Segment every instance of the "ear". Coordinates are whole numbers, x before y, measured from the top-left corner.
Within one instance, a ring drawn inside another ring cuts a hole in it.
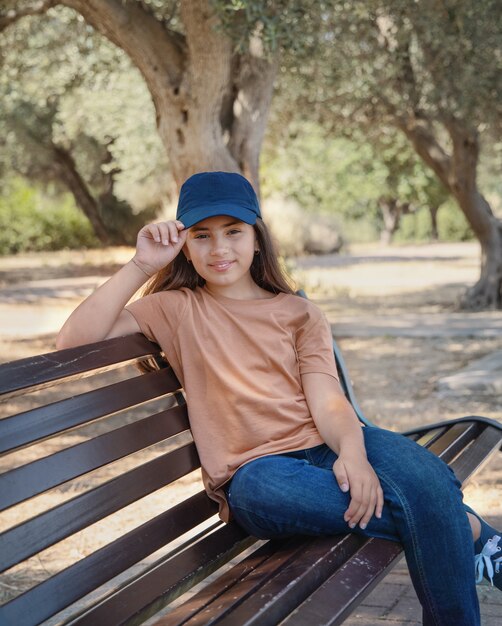
[[[182,251],[186,258],[189,263],[191,260],[187,245],[185,243],[182,248]]]

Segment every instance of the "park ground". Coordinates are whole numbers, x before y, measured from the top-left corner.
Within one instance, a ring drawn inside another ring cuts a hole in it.
[[[414,426],[471,414],[483,415],[502,420],[501,380],[496,380],[494,385],[480,385],[451,389],[443,382],[485,357],[502,353],[502,317],[500,312],[466,313],[458,310],[457,303],[463,291],[476,280],[479,270],[479,246],[474,243],[382,247],[375,245],[354,246],[346,254],[299,258],[286,262],[298,283],[326,313],[346,360],[359,402],[366,416],[379,425],[394,430],[405,430]],[[98,251],[67,251],[4,257],[0,265],[0,358],[3,362],[53,350],[56,331],[79,302],[132,255],[132,248],[110,248]],[[405,565],[401,564],[367,599],[349,624],[420,624],[417,602],[407,576]],[[494,523],[502,526],[502,499],[500,495],[502,460],[495,457],[465,489],[466,500]],[[502,594],[483,585],[480,589],[484,625],[491,626],[502,611]],[[7,579],[6,584],[15,587],[15,579]],[[93,548],[86,539],[86,551]]]

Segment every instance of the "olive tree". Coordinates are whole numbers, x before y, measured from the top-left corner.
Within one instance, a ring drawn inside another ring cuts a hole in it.
[[[54,183],[58,189],[70,191],[77,206],[88,219],[97,238],[104,243],[133,243],[138,230],[146,219],[152,219],[154,207],[137,203],[133,207],[122,179],[127,178],[129,189],[141,177],[147,176],[150,187],[155,179],[148,167],[148,158],[156,168],[166,164],[159,157],[162,149],[152,121],[153,115],[144,82],[116,47],[97,36],[72,11],[65,9],[59,15],[41,22],[35,19],[26,19],[4,33],[0,46],[0,165],[6,177],[15,173],[41,184]],[[131,155],[125,155],[125,142]]]
[[[172,173],[178,185],[188,176],[198,170],[218,169],[243,172],[259,188],[258,169],[260,151],[277,68],[277,55],[267,53],[259,23],[246,37],[246,45],[238,48],[222,27],[222,21],[210,0],[185,0],[180,2],[156,0],[48,0],[15,2],[7,0],[0,15],[0,30],[28,15],[39,15],[56,10],[59,5],[71,8],[96,30],[124,51],[142,74],[152,98],[158,131],[167,153]],[[225,19],[233,23],[241,19],[240,2],[229,2]]]
[[[351,2],[324,3],[318,31],[309,54],[286,71],[303,89],[293,88],[299,96],[291,106],[313,114],[335,132],[345,125],[355,125],[373,132],[391,125],[402,132],[416,152],[458,204],[481,246],[481,273],[479,281],[465,293],[463,304],[467,309],[502,308],[502,223],[492,210],[478,183],[478,164],[483,143],[500,138],[502,113],[502,5],[496,0],[355,0]]]

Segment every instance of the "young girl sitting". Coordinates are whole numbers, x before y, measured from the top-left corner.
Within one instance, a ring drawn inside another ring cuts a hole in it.
[[[496,557],[500,535],[463,502],[460,485],[451,469],[432,453],[402,435],[376,427],[362,427],[338,384],[329,324],[320,310],[311,302],[294,294],[281,270],[254,191],[245,178],[235,173],[205,172],[190,177],[181,189],[176,220],[147,225],[139,231],[135,256],[73,312],[58,335],[58,349],[139,332],[160,345],[186,391],[191,430],[200,456],[205,489],[219,503],[222,520],[234,519],[252,535],[262,538],[281,537],[295,534],[326,535],[350,532],[402,542],[410,573],[427,625],[472,626],[480,624],[475,569],[502,589],[502,573],[495,571],[502,559]],[[149,278],[144,296],[128,305],[129,300]]]

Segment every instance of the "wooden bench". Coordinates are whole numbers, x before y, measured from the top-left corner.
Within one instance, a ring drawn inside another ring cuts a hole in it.
[[[0,503],[3,512],[0,540],[3,603],[0,609],[1,626],[27,626],[47,620],[48,624],[67,623],[91,626],[140,623],[177,624],[273,625],[279,623],[298,626],[341,623],[403,554],[399,543],[348,535],[323,538],[298,537],[279,541],[263,541],[249,536],[233,522],[225,526],[216,516],[216,506],[195,483],[198,492],[188,496],[189,474],[199,467],[198,455],[191,440],[183,390],[162,357],[158,346],[137,334],[0,365],[0,392],[2,397]],[[463,484],[501,446],[502,426],[492,420],[473,416],[447,423],[436,424],[405,433],[450,463]],[[362,421],[370,426],[358,407],[337,344],[333,344],[345,391]],[[135,365],[153,358],[162,369],[142,374]],[[181,491],[165,486],[182,482],[182,496],[176,504],[166,504]],[[125,522],[116,527],[115,518],[136,506]],[[184,594],[203,580],[208,583],[200,589]]]

